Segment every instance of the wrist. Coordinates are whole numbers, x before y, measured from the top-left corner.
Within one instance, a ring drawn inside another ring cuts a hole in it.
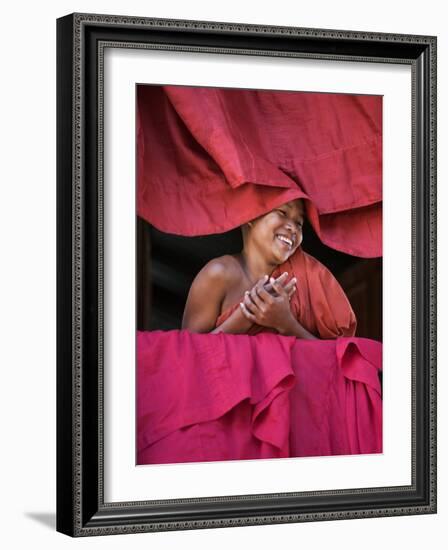
[[[232,315],[237,323],[239,328],[240,328],[241,332],[244,332],[248,330],[253,325],[252,321],[246,318],[241,309],[241,307],[237,307],[233,313]]]
[[[293,316],[289,316],[282,322],[280,326],[276,327],[276,330],[282,335],[290,335],[294,334],[297,323],[297,322]]]

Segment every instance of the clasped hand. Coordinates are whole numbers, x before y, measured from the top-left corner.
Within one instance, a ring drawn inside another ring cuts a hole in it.
[[[240,303],[240,307],[245,317],[252,322],[265,327],[272,328],[282,333],[290,323],[293,317],[290,309],[290,299],[296,288],[296,279],[294,278],[286,284],[288,273],[283,273],[276,279],[271,278],[269,282],[267,276],[259,280],[250,291],[246,291],[243,301]]]

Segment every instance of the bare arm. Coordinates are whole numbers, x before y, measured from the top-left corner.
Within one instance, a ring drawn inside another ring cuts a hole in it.
[[[285,323],[284,327],[279,331],[280,334],[290,336],[294,336],[298,338],[305,339],[314,340],[319,339],[303,327],[295,318],[291,318],[289,323]]]
[[[237,334],[246,334],[254,323],[250,322],[243,314],[240,308],[236,308],[228,318],[211,332],[214,334],[220,333]]]

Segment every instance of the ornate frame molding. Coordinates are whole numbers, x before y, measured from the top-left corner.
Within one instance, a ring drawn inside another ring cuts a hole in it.
[[[153,531],[361,518],[413,514],[436,513],[436,68],[436,37],[361,32],[85,14],[74,14],[58,20],[58,519],[57,530],[73,536],[84,536]],[[412,155],[412,322],[413,340],[412,363],[412,482],[410,486],[366,489],[156,501],[104,503],[103,478],[103,182],[103,57],[105,47],[124,48],[142,48],[226,54],[256,55],[406,64],[412,65],[412,118],[413,132]],[[86,320],[86,303],[95,305],[96,315],[94,321]],[[285,505],[279,513],[269,513],[269,503],[274,500]],[[95,426],[87,425],[85,416],[96,411]],[[96,128],[87,123],[92,111],[98,116]],[[198,511],[197,504],[209,504],[210,514]],[[200,45],[189,45],[187,38],[192,36]],[[136,29],[139,34],[131,41],[129,37]],[[328,53],[329,43],[338,53]],[[94,236],[94,244],[88,246],[89,236]],[[161,505],[167,511],[160,520]],[[258,512],[248,506],[251,502],[256,504]]]

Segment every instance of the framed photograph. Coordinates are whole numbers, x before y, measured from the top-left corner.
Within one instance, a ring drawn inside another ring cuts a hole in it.
[[[83,14],[72,14],[57,20],[58,216],[58,359],[57,530],[72,536],[80,536],[436,513],[436,37]]]

